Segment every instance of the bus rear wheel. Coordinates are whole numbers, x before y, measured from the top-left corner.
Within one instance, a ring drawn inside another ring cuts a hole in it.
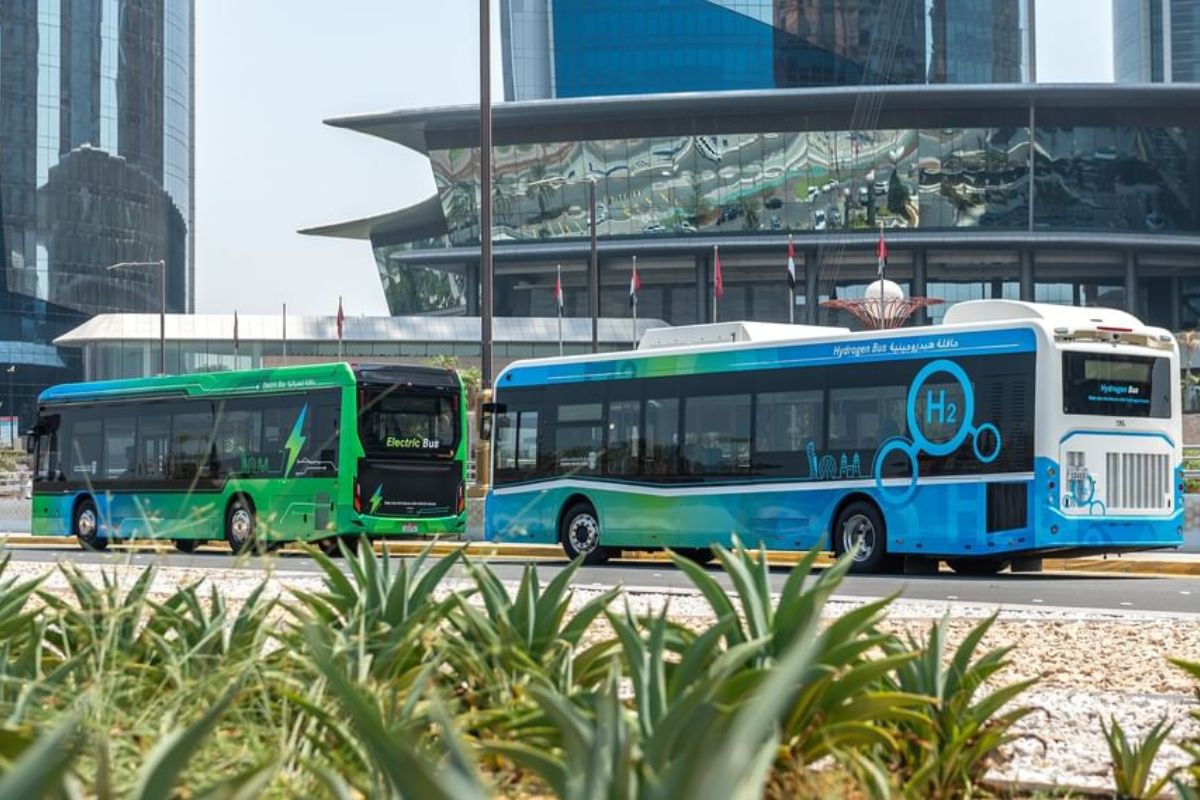
[[[609,557],[607,550],[600,546],[600,524],[598,516],[591,504],[586,502],[577,502],[567,509],[562,518],[559,534],[560,542],[567,556],[573,560],[582,556],[585,564],[594,565],[605,563]]]
[[[89,551],[104,551],[108,545],[108,539],[99,536],[99,528],[97,512],[94,501],[89,498],[85,498],[77,504],[74,515],[73,524],[73,531],[82,549]]]
[[[717,557],[712,548],[675,548],[674,552],[680,556],[702,566],[706,566],[716,561]]]
[[[833,528],[833,543],[836,556],[841,557],[853,551],[850,573],[871,574],[884,571],[888,565],[886,528],[881,514],[874,504],[863,500],[856,500],[846,505],[838,515]]]
[[[254,508],[245,497],[237,497],[229,505],[226,516],[225,535],[226,540],[234,554],[240,554],[256,548],[257,544],[255,536],[256,522]]]
[[[998,573],[1008,566],[1008,561],[1000,558],[977,557],[975,558],[959,558],[946,560],[947,565],[957,574],[969,576],[990,576]]]
[[[178,539],[173,541],[174,546],[179,552],[187,554],[195,553],[201,545],[205,543],[204,540],[192,539]]]

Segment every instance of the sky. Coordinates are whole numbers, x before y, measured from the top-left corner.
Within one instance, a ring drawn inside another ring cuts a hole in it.
[[[478,102],[477,0],[348,0],[196,0],[195,159],[196,311],[203,313],[277,313],[285,302],[290,313],[334,314],[341,295],[347,316],[388,314],[369,242],[302,236],[296,230],[389,212],[428,197],[435,189],[427,159],[392,143],[322,124],[323,119],[354,114]],[[1042,82],[1108,81],[1112,79],[1111,0],[1037,0],[1038,76]],[[498,60],[493,67],[493,98],[502,98]],[[493,11],[493,53],[499,53],[497,12]]]

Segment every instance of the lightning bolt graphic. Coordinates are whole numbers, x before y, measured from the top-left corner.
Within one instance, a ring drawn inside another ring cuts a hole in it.
[[[375,490],[369,500],[370,504],[370,510],[373,515],[376,512],[382,501],[382,485],[380,484]]]
[[[307,438],[301,434],[307,413],[307,403],[302,408],[299,415],[285,444],[285,448],[288,452],[288,458],[283,476],[286,477],[290,474],[293,467]]]

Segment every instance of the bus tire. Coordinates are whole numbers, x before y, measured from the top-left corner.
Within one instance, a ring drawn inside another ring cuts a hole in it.
[[[600,545],[600,523],[598,515],[592,505],[586,501],[574,502],[561,517],[559,534],[560,542],[568,557],[573,560],[582,556],[584,564],[591,565],[603,564],[609,559],[608,550]]]
[[[988,557],[974,557],[970,558],[963,558],[947,559],[946,563],[956,574],[968,576],[989,576],[997,574],[1008,566],[1008,561],[1002,558]]]
[[[256,522],[255,510],[253,505],[246,496],[238,495],[231,500],[226,511],[225,526],[225,538],[235,556],[258,548],[255,536]]]
[[[178,539],[173,541],[175,549],[181,553],[188,554],[195,553],[206,541],[197,539]]]
[[[335,535],[316,540],[312,543],[326,556],[332,558],[342,557],[344,553],[352,556],[357,552],[358,538],[353,536],[341,536]]]
[[[99,522],[95,503],[91,497],[85,497],[77,503],[73,514],[72,529],[82,549],[86,551],[104,551],[108,545],[108,539],[99,536]]]
[[[839,558],[854,551],[849,572],[857,574],[874,574],[886,570],[888,563],[886,527],[882,516],[875,504],[865,500],[854,500],[842,508],[835,521],[832,533],[834,551]]]

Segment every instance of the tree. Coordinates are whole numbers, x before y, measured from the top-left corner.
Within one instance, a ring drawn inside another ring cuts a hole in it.
[[[1178,333],[1177,340],[1185,370],[1184,387],[1184,399],[1185,409],[1187,405],[1187,396],[1190,392],[1193,381],[1191,366],[1192,355],[1200,346],[1200,333],[1195,329]]]
[[[446,369],[451,369],[456,371],[463,383],[467,396],[468,409],[475,408],[482,381],[481,370],[477,367],[460,367],[457,356],[443,354],[428,358],[426,363],[431,366]]]

